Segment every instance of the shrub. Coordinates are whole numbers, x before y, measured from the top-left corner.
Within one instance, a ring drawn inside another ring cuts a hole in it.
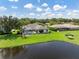
[[[12,34],[16,34],[20,33],[20,30],[12,29],[11,32]]]
[[[53,31],[57,31],[59,29],[55,28],[49,27],[49,30]]]
[[[48,33],[51,33],[53,31],[49,30],[48,29]]]
[[[0,35],[3,35],[5,33],[2,31],[0,31]]]

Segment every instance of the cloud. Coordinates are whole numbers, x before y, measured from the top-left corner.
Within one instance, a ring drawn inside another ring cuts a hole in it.
[[[53,6],[53,10],[57,11],[60,10],[68,8],[67,7],[67,5],[62,6],[58,4]]]
[[[45,13],[41,13],[40,18],[45,18],[43,19],[49,18],[49,19],[54,17],[55,14],[51,12],[43,12]]]
[[[0,6],[0,12],[8,10],[7,9],[7,8],[3,6]]]
[[[34,16],[36,14],[34,13],[29,13],[29,15]]]
[[[29,4],[24,5],[24,8],[32,9],[34,7],[32,3],[27,3]]]
[[[78,15],[77,11],[74,10],[67,13],[69,14],[66,15],[71,16],[77,16]]]
[[[51,13],[46,15],[49,17],[52,17],[56,15]]]
[[[51,8],[48,7],[43,10],[46,12],[51,12],[52,11]]]
[[[78,12],[79,14],[79,10],[73,10],[73,12],[77,13]]]
[[[68,18],[79,18],[79,10],[67,10],[66,15]]]
[[[48,14],[44,17],[50,19],[54,17],[56,15],[52,13]]]
[[[65,16],[61,13],[55,15],[58,17],[62,17]]]
[[[75,13],[71,13],[71,12],[67,14],[67,17],[70,18],[77,18],[79,14]]]
[[[42,10],[43,9],[38,7],[37,6],[36,11],[41,12]]]
[[[11,8],[15,9],[19,8],[17,6],[12,6]]]
[[[16,17],[16,14],[12,14],[13,17]]]
[[[48,4],[46,3],[44,3],[40,6],[47,7],[48,7]]]
[[[7,1],[14,2],[18,2],[20,0],[9,0]]]
[[[51,18],[61,18],[65,16],[61,13],[57,14],[51,13],[49,15],[48,13],[46,17]]]
[[[65,15],[61,13],[57,13],[49,12],[44,12],[46,13],[42,13],[41,16],[43,18],[49,18],[47,19],[56,18],[63,18],[64,16]]]
[[[33,18],[35,18],[37,15],[33,12],[29,12],[31,13],[26,14],[26,17]]]

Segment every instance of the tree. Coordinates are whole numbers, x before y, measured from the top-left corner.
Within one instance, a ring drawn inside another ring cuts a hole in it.
[[[18,18],[10,16],[8,18],[7,16],[3,16],[1,20],[1,23],[0,23],[4,28],[6,32],[6,33],[10,33],[11,29],[16,29],[20,28],[20,24]]]
[[[31,19],[25,18],[21,18],[19,21],[21,25],[21,26],[26,25],[31,23],[30,20]]]

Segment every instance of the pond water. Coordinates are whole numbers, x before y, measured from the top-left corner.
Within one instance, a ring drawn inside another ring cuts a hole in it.
[[[51,42],[47,43],[44,43],[38,44],[27,46],[28,45],[19,47],[12,48],[0,49],[0,59],[79,59],[79,46],[74,45],[69,43],[61,42]]]

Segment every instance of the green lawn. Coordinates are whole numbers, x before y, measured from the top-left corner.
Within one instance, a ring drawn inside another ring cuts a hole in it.
[[[16,35],[18,36],[14,35],[0,35],[0,48],[4,48],[11,47],[18,46],[26,44],[33,44],[45,42],[52,41],[57,41],[55,40],[59,41],[63,41],[68,42],[79,45],[79,31],[64,31],[60,32],[54,32],[47,34],[35,34],[25,38],[20,37],[22,36]],[[64,35],[68,33],[73,34],[74,35],[74,39],[72,40],[68,38],[66,38],[68,37]]]

